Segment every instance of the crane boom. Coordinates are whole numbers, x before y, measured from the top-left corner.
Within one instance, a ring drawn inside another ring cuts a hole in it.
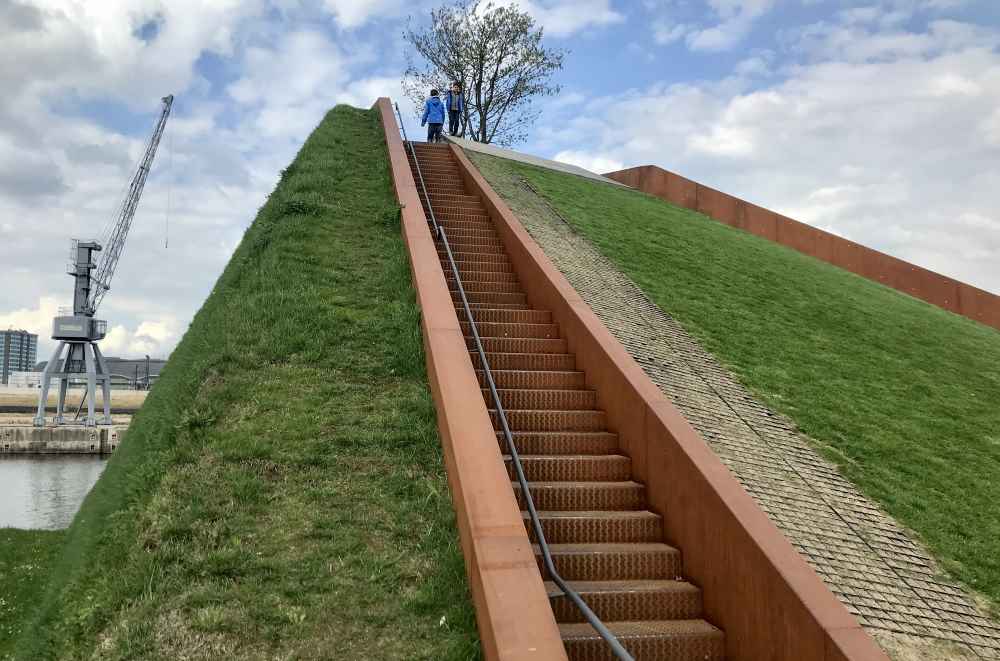
[[[101,258],[93,275],[93,282],[87,302],[87,312],[90,317],[94,315],[110,285],[120,258],[148,175],[166,124],[172,106],[173,96],[169,95],[162,98],[163,107],[153,132],[146,145],[142,159],[131,181],[120,210],[119,216],[109,236]]]

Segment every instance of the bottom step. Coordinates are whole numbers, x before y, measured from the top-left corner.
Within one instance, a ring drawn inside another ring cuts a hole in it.
[[[725,652],[724,633],[704,620],[673,620],[669,621],[642,621],[604,622],[608,628],[637,660],[648,659],[667,659],[671,661],[723,661]],[[559,624],[559,629],[569,658],[573,661],[616,661],[608,645],[589,624],[583,623]]]

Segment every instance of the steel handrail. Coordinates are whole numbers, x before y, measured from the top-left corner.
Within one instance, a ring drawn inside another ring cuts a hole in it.
[[[512,461],[520,488],[547,572],[554,583],[577,607],[586,620],[608,644],[616,657],[622,661],[635,661],[633,657],[573,588],[569,586],[556,570],[525,475],[520,455],[516,447],[482,343],[464,288],[460,274],[444,229],[437,222],[424,180],[422,176],[414,145],[407,138],[400,111],[396,103],[396,108],[404,141],[410,148],[436,236],[442,241],[462,302],[463,310],[471,328],[477,351]]]

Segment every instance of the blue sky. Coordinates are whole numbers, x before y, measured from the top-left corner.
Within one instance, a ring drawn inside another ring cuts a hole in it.
[[[980,0],[533,0],[519,3],[545,28],[548,45],[568,50],[559,96],[543,101],[541,119],[518,149],[600,171],[653,163],[855,240],[995,292],[1000,287],[1000,1]],[[173,348],[279,175],[326,109],[339,102],[368,107],[378,95],[398,98],[408,113],[409,129],[420,134],[400,91],[406,48],[401,36],[409,19],[420,25],[436,2],[391,0],[114,0],[0,0],[0,225],[0,323],[39,331],[45,352],[50,315],[70,298],[69,279],[61,273],[69,237],[95,236],[111,216],[156,115],[161,95],[175,93],[175,107],[115,282],[102,311],[113,327],[106,353],[165,355]]]

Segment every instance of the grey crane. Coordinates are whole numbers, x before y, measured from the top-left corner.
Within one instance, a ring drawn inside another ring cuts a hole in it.
[[[71,378],[86,374],[87,383],[85,397],[88,413],[84,423],[88,426],[97,426],[94,408],[97,383],[102,385],[104,412],[101,424],[111,424],[110,407],[110,375],[97,343],[107,334],[107,322],[94,317],[98,308],[108,290],[123,251],[142,192],[172,107],[173,95],[162,97],[162,110],[136,170],[105,242],[73,240],[67,273],[75,279],[72,314],[61,314],[54,319],[52,338],[59,342],[43,373],[35,426],[44,426],[46,422],[45,408],[52,379],[58,380],[59,389],[55,425],[64,424],[65,399]],[[100,261],[95,263],[95,253],[100,253]]]

